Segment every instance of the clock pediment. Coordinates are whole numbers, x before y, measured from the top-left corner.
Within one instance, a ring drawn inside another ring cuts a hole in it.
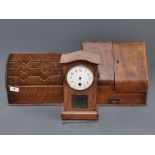
[[[100,64],[101,63],[100,56],[97,54],[92,53],[88,51],[83,52],[82,50],[78,50],[80,51],[71,52],[66,54],[62,54],[61,56],[60,63],[69,63],[71,62],[80,60],[85,61],[96,64]]]

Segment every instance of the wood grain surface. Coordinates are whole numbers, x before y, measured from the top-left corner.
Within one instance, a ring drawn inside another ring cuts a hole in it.
[[[114,85],[114,78],[113,61],[113,55],[112,42],[101,42],[83,41],[85,42],[81,42],[81,47],[84,51],[88,51],[94,53],[99,54],[99,55],[101,59],[101,64],[98,66],[99,74],[98,84],[103,85]]]
[[[63,83],[64,101],[63,106],[63,110],[61,114],[61,118],[64,119],[73,119],[84,120],[97,120],[98,118],[98,114],[96,101],[97,89],[97,71],[98,65],[94,63],[91,63],[87,61],[79,60],[77,58],[77,61],[72,61],[72,58],[71,61],[68,62],[63,64],[63,76],[64,78]],[[68,84],[66,80],[66,76],[68,72],[68,71],[79,64],[85,66],[90,69],[93,74],[94,80],[91,86],[88,88],[84,90],[80,90],[82,91],[72,89]],[[77,108],[73,107],[72,102],[72,96],[80,96],[78,95],[83,96],[84,94],[87,98],[87,102],[88,106],[84,108],[80,107]]]
[[[63,120],[97,120],[98,118],[98,112],[96,111],[87,111],[83,112],[79,111],[81,112],[75,111],[63,111],[61,114],[62,121]]]
[[[8,95],[8,100],[11,105],[13,104],[26,105],[24,104],[31,105],[43,105],[59,104],[63,102],[63,90],[62,86],[35,86],[31,85],[33,86],[18,86],[19,90],[18,94],[17,92],[15,92],[9,91],[10,87],[9,86],[7,87]]]
[[[16,61],[14,62],[18,61],[24,63],[35,62],[59,62],[60,60],[61,54],[56,52],[46,53],[41,53],[36,52],[32,53],[14,53],[10,54],[9,59],[9,61],[14,61],[12,62]]]
[[[37,53],[32,54],[28,54],[14,53],[16,54],[11,54],[8,59],[7,67],[6,68],[6,84],[8,96],[8,100],[11,105],[39,105],[63,103],[63,90],[62,83],[63,85],[62,70],[62,65],[59,63],[60,61],[61,54],[57,53],[49,53],[35,54]],[[19,88],[19,92],[16,92],[10,91],[10,87],[13,87],[11,86]]]
[[[113,91],[109,92],[104,92],[104,93],[100,91],[100,93],[98,90],[97,97],[97,103],[98,105],[115,106],[141,106],[146,105],[147,93],[130,93],[120,92],[118,93]],[[117,99],[120,101],[117,103],[109,102],[109,100],[113,100],[111,99]]]
[[[101,105],[118,106],[136,106],[145,105],[146,103],[148,87],[147,59],[146,56],[145,46],[144,42],[105,42],[85,41],[81,43],[82,49],[95,53],[99,53],[101,59],[101,63],[99,66],[97,84],[97,104]],[[7,90],[8,98],[10,105],[53,105],[56,103],[62,104],[63,100],[63,84],[62,65],[60,62],[61,53],[40,53],[34,52],[36,53],[13,53],[9,55],[6,66],[6,86]],[[108,101],[111,98],[120,98],[120,104],[109,104]],[[20,92],[12,92],[9,90],[10,86],[20,87]]]
[[[96,54],[91,52],[80,50],[78,51],[71,52],[66,54],[66,53],[61,55],[60,63],[67,63],[71,62],[70,63],[74,61],[81,60],[82,62],[82,60],[92,63],[96,64],[100,64],[101,62],[101,60],[99,54]]]
[[[118,92],[147,92],[148,81],[147,72],[147,65],[145,47],[144,42],[121,42],[119,43],[113,43],[114,55],[114,62],[115,82],[115,91]]]
[[[73,61],[75,62],[68,63],[63,65],[63,70],[64,78],[63,83],[64,99],[64,111],[83,111],[81,110],[88,111],[96,111],[97,109],[96,103],[96,99],[97,79],[97,72],[96,74],[97,68],[97,64],[90,63],[86,61]],[[94,80],[92,84],[88,89],[80,91],[72,89],[70,87],[67,83],[66,78],[67,77],[65,77],[68,71],[73,67],[78,65],[79,64],[83,65],[87,67],[92,71],[94,78]],[[72,103],[71,98],[72,95],[84,95],[88,96],[88,108],[76,109],[72,107]]]

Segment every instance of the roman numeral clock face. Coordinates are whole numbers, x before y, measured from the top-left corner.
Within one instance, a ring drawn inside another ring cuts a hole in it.
[[[90,87],[92,84],[94,80],[94,77],[92,71],[88,68],[84,66],[80,65],[78,66],[76,66],[72,68],[68,71],[66,79],[69,86],[74,89],[77,90],[84,90]]]

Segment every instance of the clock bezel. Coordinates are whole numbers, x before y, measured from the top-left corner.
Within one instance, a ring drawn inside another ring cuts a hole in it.
[[[68,69],[65,76],[65,80],[67,84],[72,90],[77,91],[84,91],[90,88],[93,84],[95,79],[94,74],[91,68],[85,65],[81,64],[77,64],[73,66]],[[89,71],[90,69],[91,74],[92,72],[93,78],[92,82],[90,86],[84,89],[80,90],[72,88],[69,84],[67,78],[67,74],[68,76],[69,71],[75,67],[79,67],[80,66],[87,68]]]

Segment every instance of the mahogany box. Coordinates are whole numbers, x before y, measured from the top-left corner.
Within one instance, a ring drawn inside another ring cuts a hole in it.
[[[148,86],[147,59],[146,60],[145,42],[104,42],[86,41],[82,41],[81,44],[81,48],[85,51],[93,52],[100,55],[101,63],[98,67],[97,92],[97,105],[118,106],[139,106],[146,105]],[[63,84],[62,65],[60,62],[61,53],[52,52],[50,53],[13,53],[9,55],[6,66],[6,86],[8,98],[9,105],[49,105],[62,104],[64,100],[63,93]]]

